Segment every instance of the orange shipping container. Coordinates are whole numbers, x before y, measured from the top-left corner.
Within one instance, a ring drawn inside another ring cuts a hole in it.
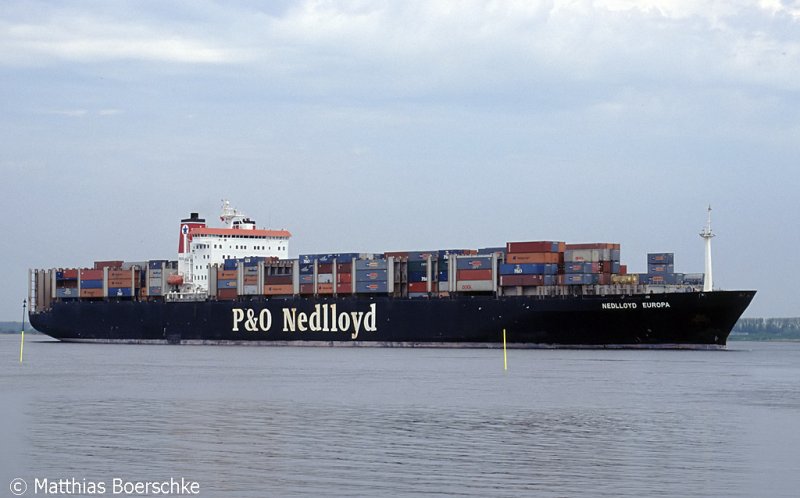
[[[284,284],[280,285],[264,285],[264,295],[289,295],[293,294],[293,285],[289,284]]]
[[[338,274],[337,275],[337,279],[338,283],[343,284],[351,283],[352,281],[352,274],[350,273],[340,273]]]
[[[81,289],[80,294],[80,298],[103,298],[103,289]]]
[[[225,280],[236,279],[237,277],[237,270],[222,270],[220,268],[217,272],[217,276],[218,280]]]
[[[317,287],[317,293],[320,294],[333,294],[333,284],[331,283],[320,283]]]
[[[113,279],[109,278],[108,283],[108,287],[113,288],[132,288],[132,281],[129,275],[129,278],[117,279]]]
[[[506,255],[506,263],[555,263],[555,264],[559,263],[561,258],[563,258],[563,253],[510,253]]]
[[[258,283],[258,277],[255,275],[245,275],[243,278],[243,284],[246,285],[254,285]]]

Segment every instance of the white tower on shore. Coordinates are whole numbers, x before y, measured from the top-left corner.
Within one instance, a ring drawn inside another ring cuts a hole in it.
[[[716,235],[712,232],[711,225],[711,207],[709,204],[707,223],[700,235],[705,241],[705,274],[703,290],[705,292],[710,292],[713,288],[712,263],[711,246],[711,239]]]

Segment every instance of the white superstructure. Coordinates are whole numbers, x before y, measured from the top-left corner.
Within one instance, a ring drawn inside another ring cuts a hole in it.
[[[182,220],[178,259],[179,263],[179,273],[183,278],[184,284],[197,292],[207,291],[209,284],[209,270],[216,265],[222,266],[225,259],[252,257],[276,257],[280,259],[288,259],[288,244],[291,233],[286,230],[258,229],[255,222],[231,206],[229,201],[223,200],[222,212],[220,218],[227,226],[223,228],[210,228],[205,225],[205,221],[197,217],[197,213],[193,213],[190,218]]]

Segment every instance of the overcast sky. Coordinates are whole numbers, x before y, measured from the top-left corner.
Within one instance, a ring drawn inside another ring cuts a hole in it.
[[[621,242],[623,260],[632,272],[646,271],[646,252],[675,251],[677,272],[703,272],[702,228],[708,203],[714,208],[714,283],[726,289],[758,289],[758,295],[745,316],[800,316],[797,263],[800,252],[800,3],[783,1],[625,0],[584,1],[414,2],[104,1],[42,2],[4,0],[0,6],[0,198],[3,202],[0,319],[19,320],[28,267],[89,266],[97,259],[139,260],[176,257],[179,219],[195,210],[217,224],[221,199],[228,198],[260,224],[292,231],[290,253],[403,250],[503,245],[509,239]]]

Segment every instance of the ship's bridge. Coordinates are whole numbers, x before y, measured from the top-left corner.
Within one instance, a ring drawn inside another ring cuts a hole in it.
[[[258,229],[255,222],[237,210],[231,208],[229,202],[223,200],[223,209],[220,218],[228,227],[222,228],[212,228],[204,226],[191,227],[188,232],[190,265],[184,273],[185,281],[194,284],[196,289],[208,289],[209,269],[216,265],[222,265],[225,259],[252,257],[275,257],[281,259],[288,259],[288,245],[291,234],[288,230]]]

